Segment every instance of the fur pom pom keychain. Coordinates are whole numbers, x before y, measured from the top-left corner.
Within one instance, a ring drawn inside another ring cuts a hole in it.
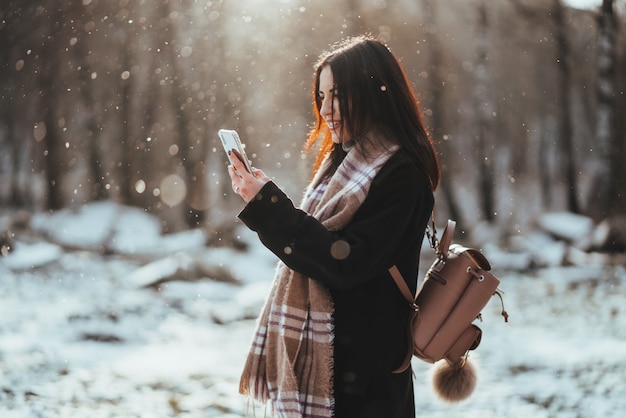
[[[477,368],[474,362],[465,357],[460,361],[454,364],[445,359],[438,361],[433,367],[431,371],[431,382],[436,395],[443,401],[450,403],[459,402],[468,398],[473,392],[476,386],[477,378]]]

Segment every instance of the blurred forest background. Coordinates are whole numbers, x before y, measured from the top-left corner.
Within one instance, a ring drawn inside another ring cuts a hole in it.
[[[230,190],[225,157],[216,133],[219,128],[238,129],[254,165],[272,176],[297,200],[310,175],[311,155],[301,153],[310,126],[313,65],[321,51],[346,36],[370,33],[383,39],[402,60],[419,97],[442,158],[444,179],[437,198],[438,219],[484,220],[504,232],[518,232],[544,212],[563,211],[584,214],[597,221],[625,216],[626,172],[625,96],[626,2],[603,0],[592,10],[573,9],[560,0],[363,0],[308,1],[304,0],[136,0],[5,0],[0,7],[0,207],[34,212],[76,207],[104,198],[159,214],[166,233],[202,226],[216,231],[232,219],[241,202]]]

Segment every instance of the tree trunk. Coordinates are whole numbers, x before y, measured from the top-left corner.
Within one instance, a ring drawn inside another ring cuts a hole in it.
[[[626,206],[626,164],[624,164],[624,156],[626,152],[626,121],[624,117],[617,117],[616,124],[615,144],[612,163],[615,168],[613,202],[613,214],[618,215],[624,213]],[[617,80],[616,91],[623,92],[626,88],[626,44],[622,44],[621,58],[616,65],[617,69],[617,74],[621,75]],[[616,115],[626,115],[626,94],[620,94],[615,104]]]
[[[443,140],[444,130],[444,100],[441,45],[438,39],[436,28],[437,15],[436,8],[436,2],[433,0],[423,0],[424,18],[426,30],[426,42],[430,51],[430,65],[432,69],[430,73],[432,98],[431,109],[432,109],[431,128],[435,141],[437,141],[442,155],[451,159],[453,155],[450,142]],[[442,161],[442,168],[441,189],[448,207],[449,217],[460,223],[464,222],[454,194],[452,184],[453,174],[448,170],[449,165]]]
[[[612,150],[615,145],[619,149],[618,140],[616,133],[616,117],[615,113],[616,99],[616,87],[615,83],[616,65],[616,37],[617,27],[613,9],[613,0],[603,0],[601,11],[598,17],[598,30],[597,83],[596,87],[597,103],[594,153],[596,160],[592,190],[589,196],[589,214],[596,220],[606,219],[610,214],[613,202],[613,192],[615,169],[613,165]],[[620,164],[623,164],[623,157]]]
[[[131,81],[127,79],[121,82],[121,98],[120,103],[121,127],[120,140],[122,148],[122,152],[120,156],[120,195],[122,203],[127,204],[131,204],[133,197],[133,185],[131,184],[132,176],[132,157],[135,151],[130,124],[133,119],[131,112],[132,107],[131,102]],[[130,60],[129,45],[124,45],[119,49],[123,50],[121,54],[123,58],[123,68],[129,68]]]
[[[181,212],[187,226],[195,228],[204,222],[204,211],[199,203],[204,200],[207,192],[205,180],[206,141],[195,141],[190,131],[192,125],[191,120],[191,104],[185,103],[188,93],[183,85],[184,75],[175,50],[177,43],[173,42],[168,48],[168,57],[173,73],[174,82],[172,86],[172,100],[176,105],[176,130],[179,137],[179,155],[183,166],[184,180],[187,190],[187,194],[180,207]],[[171,11],[169,5],[163,8],[164,17],[163,18],[166,23],[167,31],[172,39],[177,39],[177,26],[172,24],[171,20],[167,18]]]
[[[41,23],[49,27],[50,35],[42,39],[41,61],[39,79],[41,115],[42,126],[38,126],[36,139],[42,142],[44,148],[43,152],[47,191],[47,208],[53,210],[61,209],[64,205],[63,190],[63,181],[66,165],[63,146],[57,127],[55,111],[57,106],[59,75],[61,67],[59,51],[63,51],[64,46],[59,34],[60,32],[59,26],[63,20],[61,10],[57,7],[52,7],[47,12],[51,14],[47,19],[43,18]]]
[[[482,214],[487,221],[492,222],[495,218],[495,200],[494,151],[495,147],[493,133],[493,103],[490,97],[489,90],[490,83],[492,82],[488,60],[489,46],[488,31],[489,25],[486,2],[482,0],[479,5],[478,46],[477,44],[476,83],[474,91],[476,107],[476,147],[479,170],[479,186],[480,206]]]
[[[77,68],[77,88],[80,94],[81,105],[87,117],[85,124],[86,129],[84,141],[81,145],[80,158],[85,158],[88,172],[85,182],[89,190],[88,196],[90,200],[104,200],[108,194],[105,185],[106,174],[102,164],[101,150],[99,146],[100,134],[99,120],[102,121],[101,116],[97,114],[96,106],[98,101],[93,93],[91,76],[92,70],[88,60],[90,55],[87,47],[87,43],[81,40],[73,47],[75,59],[78,63]],[[88,14],[82,4],[76,2],[68,6],[67,14],[70,21],[82,28],[85,22],[91,20],[92,16]],[[79,29],[74,29],[72,35],[80,36]]]
[[[0,206],[9,204],[19,206],[23,203],[19,191],[17,181],[18,177],[17,172],[20,144],[15,138],[15,118],[12,104],[16,93],[14,84],[10,80],[12,69],[10,65],[15,36],[11,33],[14,29],[12,16],[5,16],[5,24],[0,26],[0,87],[1,91],[0,110],[0,149],[6,149],[10,151],[0,155],[0,177],[7,186],[0,189]]]
[[[564,9],[560,0],[554,0],[553,5],[553,17],[555,25],[555,35],[557,58],[557,62],[560,73],[560,104],[561,108],[560,117],[560,121],[559,138],[558,142],[561,154],[560,161],[567,188],[567,204],[568,210],[574,213],[579,213],[577,179],[576,180],[575,157],[573,147],[573,134],[571,112],[571,103],[572,103],[570,91],[572,90],[571,73],[569,63],[570,49],[567,34],[567,28],[564,16]]]

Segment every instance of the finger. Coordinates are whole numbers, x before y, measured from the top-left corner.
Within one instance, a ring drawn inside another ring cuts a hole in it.
[[[241,172],[235,166],[231,165],[228,166],[228,171],[230,176],[233,181],[237,178],[242,178]]]
[[[253,167],[252,170],[252,174],[257,178],[265,181],[270,180],[268,176],[261,170]]]
[[[246,171],[245,167],[238,153],[230,150],[229,154],[232,163],[236,171],[240,173]]]
[[[232,181],[239,177],[239,176],[234,166],[232,164],[227,167],[229,175]]]

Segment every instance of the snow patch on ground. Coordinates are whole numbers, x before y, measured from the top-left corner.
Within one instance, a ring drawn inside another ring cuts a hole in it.
[[[269,288],[277,260],[258,243],[253,233],[241,228],[241,240],[251,245],[246,252],[225,248],[207,248],[188,236],[163,237],[151,221],[133,217],[134,233],[126,236],[112,218],[123,219],[124,210],[103,204],[74,214],[45,215],[32,221],[40,231],[45,231],[51,242],[18,239],[14,251],[0,261],[0,416],[9,418],[102,417],[242,417],[249,405],[237,392],[239,374],[252,337],[256,318]],[[592,264],[580,266],[563,266],[563,243],[542,232],[529,231],[507,248],[483,247],[501,282],[510,323],[502,321],[500,301],[494,297],[483,312],[481,345],[470,357],[480,368],[478,386],[471,399],[449,406],[437,400],[429,384],[429,364],[414,360],[417,416],[440,417],[621,417],[626,409],[626,316],[624,310],[626,271],[623,265]],[[146,266],[167,268],[168,264],[185,257],[228,269],[239,282],[227,283],[204,277],[194,281],[173,281],[146,288]],[[113,237],[120,253],[108,256],[95,251],[67,251],[61,246],[98,248]],[[153,252],[152,261],[128,256],[133,253],[146,254],[169,240],[171,253]],[[533,267],[531,262],[542,254],[542,261]]]

